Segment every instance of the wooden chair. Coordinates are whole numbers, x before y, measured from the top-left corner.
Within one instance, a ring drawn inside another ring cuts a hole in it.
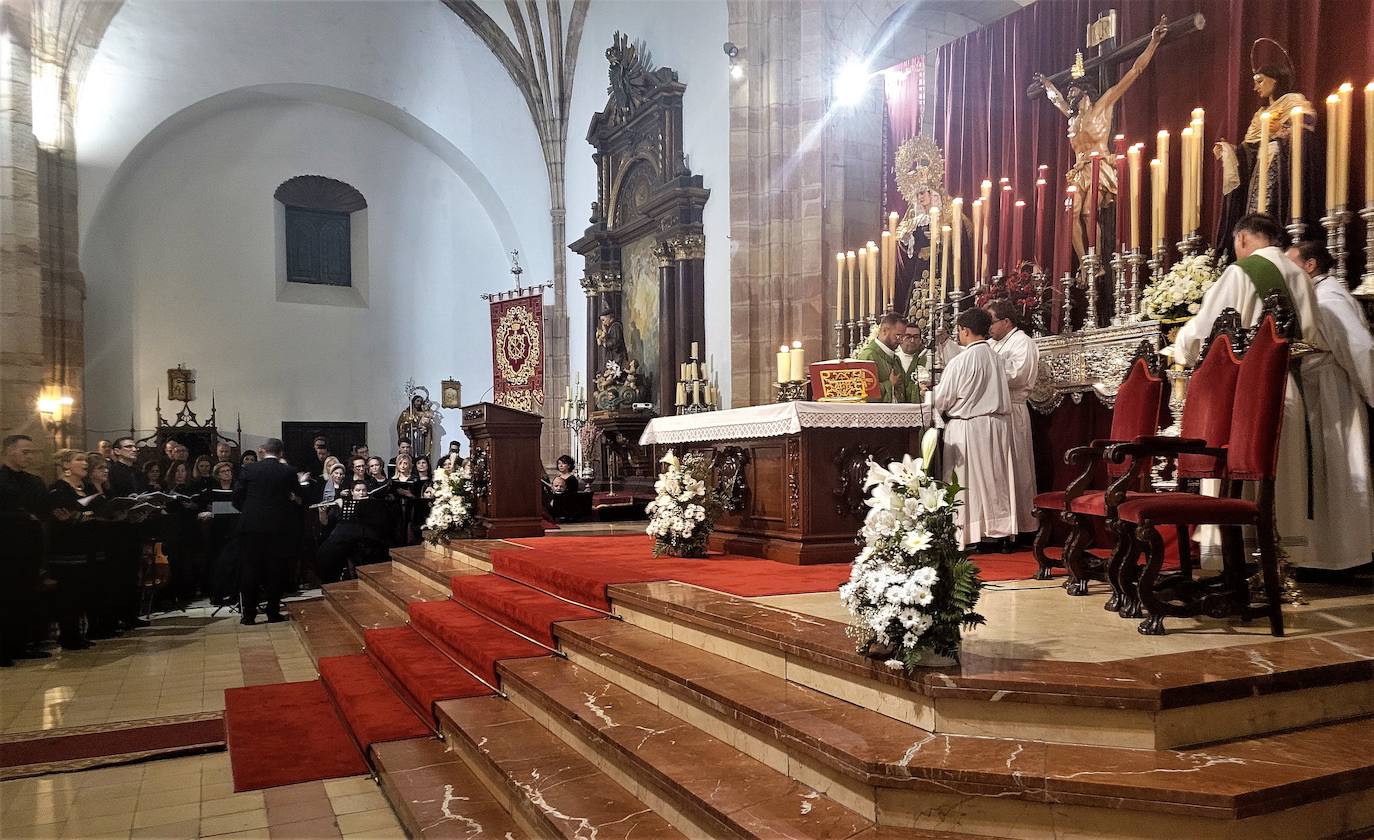
[[[1157,456],[1207,458],[1223,479],[1224,493],[1219,498],[1190,492],[1161,493],[1125,501],[1118,510],[1119,521],[1130,528],[1132,548],[1143,543],[1147,559],[1136,586],[1140,602],[1147,614],[1138,629],[1143,635],[1163,635],[1165,616],[1239,616],[1244,619],[1267,614],[1273,636],[1283,636],[1274,511],[1274,487],[1291,343],[1281,332],[1291,334],[1293,323],[1266,312],[1245,350],[1236,378],[1225,445],[1185,434],[1177,438],[1160,438],[1114,447],[1109,458],[1130,456],[1140,461]],[[1210,524],[1222,527],[1223,570],[1219,576],[1194,579],[1190,563],[1175,574],[1160,575],[1165,553],[1160,527],[1175,526],[1185,547],[1188,528]],[[1263,604],[1252,605],[1241,529],[1248,524],[1256,527],[1265,596]],[[1255,501],[1241,498],[1241,484],[1248,482],[1258,486]],[[1194,375],[1188,394],[1204,392]]]
[[[1092,517],[1101,518],[1118,503],[1117,495],[1124,495],[1131,484],[1117,480],[1132,473],[1130,462],[1107,463],[1106,469],[1112,488],[1107,491],[1089,489],[1106,451],[1111,445],[1155,434],[1158,428],[1162,388],[1157,351],[1153,342],[1143,341],[1138,347],[1131,367],[1117,390],[1109,438],[1094,440],[1087,445],[1075,447],[1065,453],[1065,463],[1084,465],[1084,470],[1066,489],[1037,494],[1032,504],[1039,524],[1032,550],[1038,564],[1037,579],[1048,580],[1055,565],[1063,566],[1071,574],[1064,587],[1072,595],[1087,595],[1087,580],[1092,577],[1102,578],[1104,565],[1086,552],[1093,538]],[[1071,527],[1060,562],[1056,564],[1046,553],[1057,519]]]

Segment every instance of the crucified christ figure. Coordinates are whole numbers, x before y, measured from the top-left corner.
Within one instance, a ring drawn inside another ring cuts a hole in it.
[[[1113,205],[1117,192],[1115,159],[1109,148],[1114,106],[1145,70],[1168,31],[1165,18],[1161,17],[1159,24],[1153,29],[1149,44],[1119,81],[1099,97],[1096,88],[1086,77],[1073,79],[1069,84],[1067,97],[1043,74],[1036,75],[1051,103],[1068,118],[1068,137],[1076,162],[1066,174],[1066,183],[1077,188],[1073,213],[1078,222],[1073,227],[1073,242],[1076,253],[1081,257],[1085,253],[1086,225],[1098,221],[1085,219],[1092,180],[1091,153],[1099,152],[1099,210]]]

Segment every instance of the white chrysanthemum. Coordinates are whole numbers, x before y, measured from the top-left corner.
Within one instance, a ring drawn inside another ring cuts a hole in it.
[[[915,555],[925,551],[929,548],[932,542],[932,535],[923,529],[916,528],[906,531],[901,540],[901,547],[907,554]]]
[[[938,573],[936,569],[932,567],[920,567],[912,571],[911,576],[911,581],[920,586],[931,587],[938,581]]]

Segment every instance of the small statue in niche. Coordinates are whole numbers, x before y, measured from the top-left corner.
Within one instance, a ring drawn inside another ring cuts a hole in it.
[[[637,394],[645,393],[647,389],[644,381],[644,377],[640,369],[640,364],[638,360],[632,359],[628,361],[625,371],[625,386],[631,389]]]
[[[600,313],[598,325],[596,331],[596,343],[602,348],[606,363],[615,362],[618,366],[623,367],[626,361],[626,346],[624,338],[623,326],[619,320],[612,312],[609,307],[603,307]]]
[[[409,441],[414,457],[429,456],[434,427],[441,417],[436,404],[429,399],[428,389],[423,386],[416,386],[412,380],[406,383],[406,389],[410,404],[398,416],[396,427],[398,441]]]
[[[594,405],[597,411],[612,411],[631,408],[634,403],[646,401],[648,396],[648,384],[645,375],[641,372],[639,360],[629,359],[623,367],[612,359],[607,361],[604,369],[594,378],[595,390],[593,396]]]

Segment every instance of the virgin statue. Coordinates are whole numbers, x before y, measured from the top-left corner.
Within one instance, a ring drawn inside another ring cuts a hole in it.
[[[1251,47],[1252,83],[1260,102],[1239,145],[1222,140],[1213,145],[1213,153],[1221,163],[1223,200],[1214,241],[1231,257],[1233,225],[1245,214],[1264,210],[1285,225],[1296,215],[1309,222],[1309,231],[1320,214],[1321,195],[1317,178],[1319,173],[1314,136],[1316,113],[1308,99],[1294,88],[1294,69],[1282,47],[1270,39],[1260,38]],[[1292,207],[1291,147],[1294,124],[1293,111],[1301,108],[1301,128],[1305,133],[1302,178],[1303,208],[1295,214]],[[1268,166],[1265,172],[1259,172],[1261,116],[1264,112],[1270,113]],[[1279,60],[1261,65],[1256,60],[1256,48],[1267,40],[1283,55]],[[1258,207],[1259,185],[1262,178],[1267,180],[1266,208]]]

